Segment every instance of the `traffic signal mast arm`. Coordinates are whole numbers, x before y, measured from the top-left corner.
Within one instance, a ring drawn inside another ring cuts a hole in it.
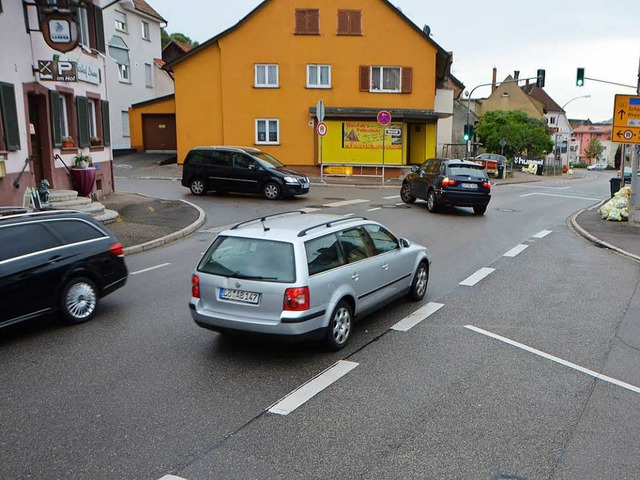
[[[581,87],[584,86],[584,81],[589,80],[609,84],[625,87],[632,88],[637,88],[635,86],[613,82],[594,78],[586,77],[584,74],[586,69],[579,67],[577,70],[576,85]],[[640,82],[639,80],[638,88],[638,93],[640,93]],[[640,80],[640,68],[639,70],[639,78]]]

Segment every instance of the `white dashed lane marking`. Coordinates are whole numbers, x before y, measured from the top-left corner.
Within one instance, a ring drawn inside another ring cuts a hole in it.
[[[524,244],[520,244],[510,250],[502,256],[510,257],[514,257],[516,256],[527,248],[528,248],[529,245]]]
[[[369,212],[379,210],[382,208],[380,207],[376,207],[374,208],[368,209],[367,211]]]
[[[428,304],[409,315],[391,327],[392,330],[405,332],[424,320],[444,306],[444,304],[439,303],[429,302]]]
[[[549,230],[543,230],[533,235],[533,238],[543,238],[549,234],[553,232]]]
[[[370,202],[370,200],[362,199],[355,199],[353,200],[349,200],[341,201],[325,204],[322,206],[332,208],[339,207],[356,204]]]
[[[389,199],[401,198],[400,195],[394,195],[390,196],[382,197],[384,199],[390,200]]]
[[[286,396],[268,409],[269,412],[281,415],[287,415],[302,405],[329,386],[358,366],[358,363],[349,361],[341,360],[326,370]]]
[[[579,196],[564,195],[548,193],[540,192],[533,192],[535,193],[531,193],[520,195],[521,197],[525,197],[534,195],[551,196],[555,197],[568,198],[586,200],[596,201],[603,200],[600,198],[587,197]]]
[[[460,283],[460,285],[469,286],[473,286],[481,280],[496,270],[493,268],[483,267],[467,278]]]
[[[148,272],[156,269],[161,268],[172,264],[170,263],[165,263],[158,265],[144,269],[133,272],[130,272],[130,275],[136,275],[142,273]]]
[[[635,386],[607,376],[567,361],[560,358],[526,345],[471,325],[466,325],[465,328],[516,347],[542,357],[562,365],[576,370],[600,380],[616,385],[636,393],[640,393],[640,387]]]

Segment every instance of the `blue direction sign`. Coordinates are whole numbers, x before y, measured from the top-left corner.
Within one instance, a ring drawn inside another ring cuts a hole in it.
[[[381,110],[377,115],[377,120],[379,124],[383,125],[387,125],[391,122],[392,118],[391,113],[385,110]]]

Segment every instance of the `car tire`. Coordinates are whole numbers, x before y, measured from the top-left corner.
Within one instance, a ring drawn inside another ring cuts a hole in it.
[[[277,182],[271,181],[266,183],[263,187],[263,193],[265,197],[269,200],[275,200],[279,199],[282,195],[282,188]]]
[[[482,215],[486,212],[487,208],[487,206],[474,206],[473,209],[475,214],[478,215]]]
[[[336,351],[345,347],[350,339],[353,326],[353,311],[351,305],[345,300],[341,300],[337,305],[332,314],[329,324],[326,329],[325,345],[331,350]]]
[[[435,192],[432,188],[428,193],[427,198],[427,207],[428,211],[433,213],[438,212],[439,208],[436,197]]]
[[[189,186],[191,193],[197,196],[202,196],[206,194],[207,190],[205,181],[201,177],[196,177],[191,180]]]
[[[429,275],[429,271],[428,266],[426,262],[422,261],[418,266],[414,275],[409,294],[409,298],[414,301],[421,301],[424,297],[426,293],[428,284]]]
[[[63,317],[66,322],[72,324],[77,324],[85,322],[91,319],[95,314],[97,308],[99,297],[97,287],[93,281],[85,277],[77,277],[67,282],[61,292],[60,301],[60,306]]]
[[[404,183],[401,188],[400,194],[401,198],[404,203],[411,204],[415,202],[416,201],[416,197],[411,193],[411,188],[409,184],[408,183]]]

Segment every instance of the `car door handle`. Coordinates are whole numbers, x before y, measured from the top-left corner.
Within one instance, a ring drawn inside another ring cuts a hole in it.
[[[55,256],[50,258],[47,262],[47,264],[53,264],[58,262],[62,257],[58,255]]]
[[[388,270],[389,264],[387,263],[388,264],[383,264],[382,267],[383,269]]]
[[[359,279],[359,274],[355,273],[357,274],[353,274],[351,278],[356,281]]]

